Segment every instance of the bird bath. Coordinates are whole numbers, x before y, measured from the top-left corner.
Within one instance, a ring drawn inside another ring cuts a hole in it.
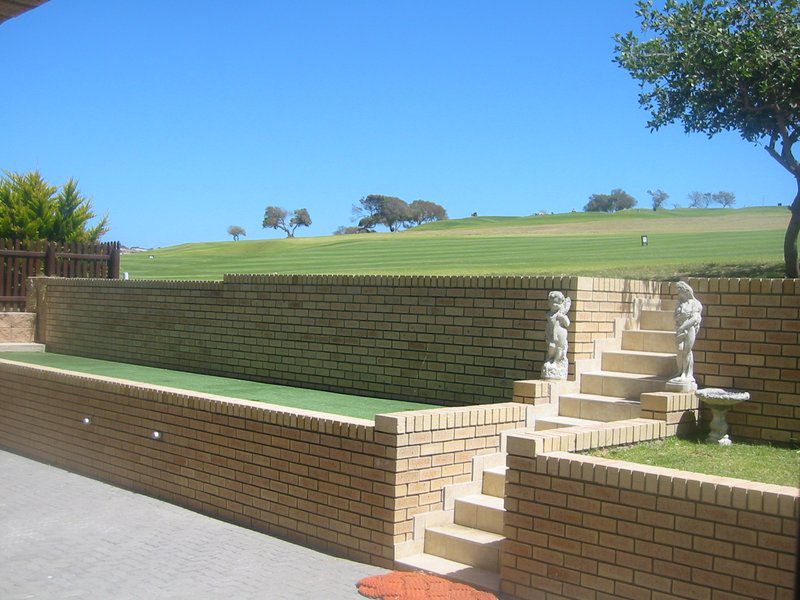
[[[750,399],[750,393],[737,390],[727,390],[719,388],[704,388],[696,392],[699,398],[712,409],[712,420],[710,424],[710,431],[706,441],[710,443],[718,443],[720,439],[727,434],[729,428],[726,417],[727,412],[736,405],[742,402]]]

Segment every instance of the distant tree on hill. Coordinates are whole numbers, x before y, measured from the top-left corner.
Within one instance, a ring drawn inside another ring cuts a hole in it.
[[[89,226],[89,221],[95,218],[91,201],[80,193],[75,180],[69,179],[60,189],[47,183],[37,170],[25,174],[15,173],[6,173],[0,180],[0,238],[10,238],[32,240],[45,240],[61,242],[95,242],[110,230],[107,214],[93,226]]]
[[[689,205],[690,208],[707,208],[712,200],[712,194],[707,192],[691,191],[687,196],[690,202]]]
[[[408,206],[408,217],[407,222],[414,225],[420,225],[429,222],[442,220],[446,220],[448,217],[444,207],[434,202],[421,200],[415,200]]]
[[[724,208],[730,207],[734,205],[736,201],[735,194],[731,192],[724,191],[720,191],[712,195],[712,200],[719,205]]]
[[[669,194],[660,189],[654,190],[656,191],[647,190],[647,193],[651,196],[652,204],[653,211],[656,211],[663,206],[667,199],[669,198]]]
[[[408,211],[409,207],[407,203],[399,198],[395,197],[376,194],[371,194],[360,199],[358,204],[353,206],[353,212],[355,216],[362,216],[357,225],[364,230],[371,231],[379,225],[383,225],[393,232],[399,229],[409,217]]]
[[[238,241],[240,236],[246,236],[246,230],[239,226],[232,225],[227,228],[227,233],[233,237],[234,241]]]
[[[610,194],[593,194],[590,198],[588,203],[584,206],[583,210],[587,212],[615,212],[634,207],[637,203],[636,199],[631,196],[621,189],[613,189]]]
[[[268,228],[279,229],[285,232],[288,238],[292,238],[296,229],[301,226],[307,227],[311,225],[312,221],[307,209],[303,208],[294,210],[291,219],[287,222],[288,212],[281,207],[275,206],[268,206],[265,211],[264,219],[262,224],[263,228]]]
[[[639,104],[650,112],[649,129],[654,130],[675,122],[683,123],[684,131],[704,133],[710,137],[725,131],[736,131],[748,142],[764,145],[766,152],[796,180],[797,192],[790,208],[791,214],[784,238],[785,277],[800,277],[797,242],[800,231],[800,162],[792,150],[800,139],[800,51],[800,3],[796,0],[703,0],[658,2],[639,0],[636,12],[642,23],[642,40],[632,32],[616,35],[616,62],[640,82]]]
[[[348,235],[364,233],[370,233],[371,231],[365,229],[357,226],[339,226],[333,233],[333,235]]]

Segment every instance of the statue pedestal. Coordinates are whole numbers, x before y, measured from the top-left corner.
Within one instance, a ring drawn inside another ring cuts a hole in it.
[[[734,406],[739,403],[750,399],[749,393],[736,390],[726,390],[719,388],[705,388],[697,392],[698,397],[712,409],[712,420],[710,424],[710,432],[705,441],[711,443],[718,443],[720,439],[726,435],[729,428],[726,417],[727,412]]]
[[[697,384],[693,377],[688,379],[684,378],[676,377],[667,382],[665,386],[666,391],[679,392],[693,392],[697,390]]]

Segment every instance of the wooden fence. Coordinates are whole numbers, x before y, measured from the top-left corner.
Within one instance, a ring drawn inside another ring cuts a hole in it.
[[[26,288],[27,278],[40,275],[74,278],[119,278],[120,252],[120,242],[92,243],[64,243],[41,241],[27,241],[0,239],[0,311],[24,311],[26,303]]]

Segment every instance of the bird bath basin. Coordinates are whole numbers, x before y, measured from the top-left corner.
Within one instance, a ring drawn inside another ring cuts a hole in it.
[[[750,393],[737,390],[727,390],[719,388],[704,388],[696,392],[700,400],[701,400],[712,409],[712,420],[710,424],[710,431],[706,441],[710,443],[718,443],[720,439],[727,434],[729,428],[726,417],[728,411],[737,404],[750,399]]]

